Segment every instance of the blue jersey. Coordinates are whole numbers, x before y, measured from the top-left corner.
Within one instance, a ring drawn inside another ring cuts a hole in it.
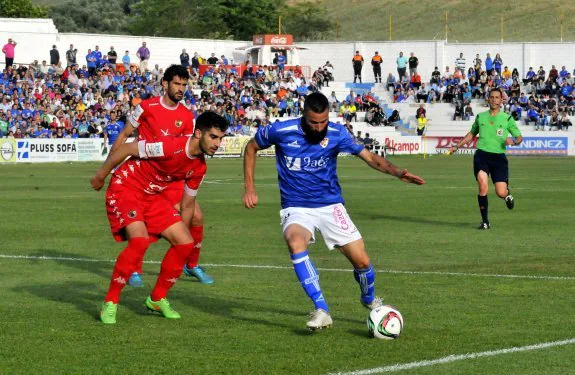
[[[344,203],[337,175],[337,157],[339,153],[350,153],[356,155],[364,149],[363,144],[357,144],[349,132],[343,125],[329,122],[326,137],[318,144],[308,144],[300,125],[300,118],[281,122],[277,122],[265,127],[260,127],[256,133],[255,140],[260,148],[265,149],[275,144],[276,161],[282,208],[295,207],[317,208],[339,203]]]
[[[118,137],[120,133],[121,133],[123,129],[123,125],[120,121],[116,123],[111,123],[105,126],[104,131],[108,136],[108,142],[111,146],[112,145]]]

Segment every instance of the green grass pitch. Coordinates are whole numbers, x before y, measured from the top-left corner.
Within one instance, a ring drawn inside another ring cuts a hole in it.
[[[257,210],[247,211],[242,204],[243,182],[242,160],[209,160],[208,176],[197,197],[206,216],[206,229],[201,262],[217,280],[212,287],[182,278],[170,293],[170,301],[183,318],[173,322],[145,312],[143,303],[154,282],[167,244],[162,241],[150,248],[144,270],[145,288],[124,290],[116,326],[105,326],[98,321],[99,308],[108,285],[114,259],[122,248],[110,235],[104,207],[104,193],[91,191],[88,183],[98,164],[0,165],[0,186],[2,219],[0,249],[0,374],[169,373],[219,374],[322,374],[375,368],[570,339],[575,338],[574,299],[575,158],[510,158],[511,188],[517,202],[512,212],[489,191],[491,231],[476,231],[480,219],[470,156],[448,157],[391,157],[392,161],[427,179],[426,186],[409,185],[374,171],[355,158],[339,158],[339,173],[348,211],[362,233],[377,272],[376,291],[402,312],[406,325],[401,337],[394,341],[368,339],[365,319],[368,313],[359,303],[359,290],[344,256],[326,249],[320,237],[309,251],[320,273],[322,287],[334,320],[334,328],[310,335],[305,329],[306,314],[313,308],[295,278],[279,226],[279,197],[274,162],[270,159],[258,159],[256,178],[260,201]],[[575,344],[418,367],[401,373],[416,374],[566,374],[575,369]]]

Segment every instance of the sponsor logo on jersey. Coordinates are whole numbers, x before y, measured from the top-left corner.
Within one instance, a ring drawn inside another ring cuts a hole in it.
[[[146,143],[145,145],[146,153],[148,157],[160,157],[164,156],[163,146],[163,142],[157,142],[155,143]]]
[[[169,136],[169,131],[168,129],[164,130],[165,129],[160,129],[162,134],[165,136]]]
[[[325,138],[320,142],[320,146],[323,148],[326,148],[329,142],[329,138],[325,137],[327,138]]]
[[[301,171],[301,158],[292,157],[288,156],[284,156],[285,160],[286,166],[289,170],[296,171]]]
[[[287,145],[287,146],[296,148],[300,148],[302,146],[298,144],[297,140],[292,141],[294,142],[289,142]]]

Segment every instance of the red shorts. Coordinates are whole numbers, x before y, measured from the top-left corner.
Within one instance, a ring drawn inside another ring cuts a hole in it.
[[[185,182],[183,181],[176,181],[169,184],[167,188],[159,195],[163,196],[166,199],[174,206],[180,203],[182,199],[184,190],[184,186]]]
[[[134,222],[142,221],[146,224],[147,230],[151,241],[157,240],[162,232],[177,222],[181,221],[181,217],[170,202],[162,194],[156,195],[152,195],[141,192],[134,191],[121,185],[114,184],[110,184],[106,193],[106,210],[112,233],[115,240],[119,242],[127,240],[124,228]]]

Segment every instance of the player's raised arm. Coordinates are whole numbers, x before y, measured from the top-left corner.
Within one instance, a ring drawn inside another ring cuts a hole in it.
[[[398,178],[402,181],[419,185],[425,184],[425,180],[417,176],[410,173],[405,169],[401,169],[391,163],[384,158],[367,150],[368,149],[363,149],[357,156],[363,160],[371,167],[381,172],[389,174]]]
[[[99,191],[104,185],[106,176],[117,166],[122,162],[129,156],[139,156],[138,142],[133,142],[131,143],[126,143],[119,146],[115,152],[110,154],[106,160],[98,170],[95,175],[91,180],[91,185],[95,190]]]
[[[261,149],[253,137],[248,143],[245,148],[244,155],[244,179],[245,191],[243,197],[244,206],[249,209],[256,207],[258,201],[258,197],[255,188],[255,182],[254,177],[255,167],[257,152]]]

